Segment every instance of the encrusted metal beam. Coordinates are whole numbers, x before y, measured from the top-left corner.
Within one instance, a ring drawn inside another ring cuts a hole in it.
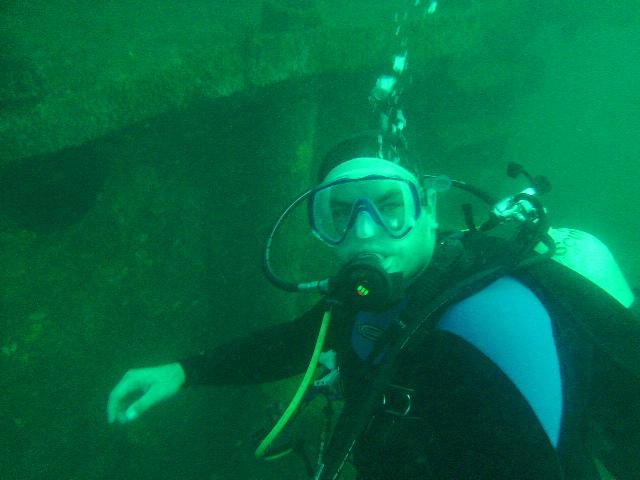
[[[261,88],[278,82],[334,72],[363,69],[390,64],[390,57],[397,42],[393,35],[393,22],[354,26],[342,25],[323,21],[316,26],[287,31],[245,33],[221,37],[219,32],[181,37],[164,38],[152,48],[144,48],[133,40],[131,49],[109,49],[108,34],[103,45],[95,44],[87,51],[66,53],[53,47],[48,51],[46,45],[36,51],[6,52],[0,56],[3,65],[0,92],[0,165],[18,158],[56,151],[64,147],[79,145],[162,113],[185,108],[194,103]],[[487,10],[497,11],[498,5],[480,8],[472,2],[463,9],[449,6],[425,18],[412,48],[412,69],[427,65],[430,59],[459,53],[473,48],[497,21],[505,22],[504,12],[494,18]],[[21,44],[17,39],[8,38],[7,42]]]

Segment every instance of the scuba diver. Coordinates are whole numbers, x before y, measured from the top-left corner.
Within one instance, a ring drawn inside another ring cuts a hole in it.
[[[112,391],[108,403],[108,421],[123,424],[133,421],[150,408],[190,385],[233,385],[274,381],[303,373],[309,367],[294,402],[260,447],[257,456],[268,455],[269,443],[300,406],[301,398],[319,384],[340,393],[344,405],[312,477],[325,480],[338,478],[346,462],[352,462],[360,480],[403,479],[544,479],[585,480],[602,478],[607,470],[620,479],[636,478],[640,469],[640,382],[640,327],[630,309],[634,296],[607,247],[590,235],[576,230],[549,228],[545,211],[532,189],[495,204],[488,221],[476,226],[469,208],[465,209],[468,228],[461,232],[441,232],[437,225],[436,202],[443,179],[420,174],[382,132],[368,132],[343,141],[328,152],[319,168],[318,185],[299,197],[287,210],[305,208],[314,235],[337,256],[337,271],[322,280],[298,283],[281,280],[270,266],[271,235],[265,253],[266,276],[278,286],[291,291],[320,291],[323,298],[299,318],[262,329],[241,339],[165,366],[129,370]],[[320,362],[328,374],[319,381],[316,368]],[[540,191],[545,184],[537,178],[533,185]],[[268,361],[255,362],[255,352]],[[490,234],[503,228],[510,234]]]

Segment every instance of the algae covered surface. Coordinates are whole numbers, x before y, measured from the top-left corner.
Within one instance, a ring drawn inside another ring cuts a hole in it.
[[[393,17],[415,2],[270,1],[202,2],[121,1],[93,4],[75,1],[5,2],[0,11],[0,479],[179,479],[303,478],[303,464],[293,456],[276,463],[254,460],[252,434],[263,426],[267,404],[288,400],[296,381],[271,385],[187,389],[124,429],[106,425],[107,394],[127,369],[175,361],[264,325],[293,318],[314,300],[278,292],[261,276],[261,254],[266,233],[281,210],[314,180],[318,159],[333,142],[368,127],[372,115],[367,97],[378,76],[389,71],[397,47]],[[631,283],[640,285],[640,210],[636,193],[640,169],[640,4],[634,2],[440,1],[435,12],[420,20],[409,42],[411,81],[403,95],[409,145],[425,171],[447,174],[505,196],[522,187],[503,173],[512,159],[549,178],[554,188],[545,200],[553,226],[578,228],[596,235],[610,247]],[[441,225],[461,227],[460,199],[446,194],[439,199]],[[289,267],[298,274],[298,260],[307,256],[305,231],[291,241]],[[309,444],[316,443],[317,419],[310,418]]]

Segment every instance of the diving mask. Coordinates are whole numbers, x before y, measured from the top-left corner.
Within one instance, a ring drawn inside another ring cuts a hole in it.
[[[421,211],[420,198],[417,183],[414,176],[400,166],[378,159],[363,158],[350,161],[337,167],[335,172],[330,173],[324,183],[314,189],[309,196],[308,207],[309,220],[313,231],[320,239],[330,245],[336,245],[342,242],[359,217],[366,214],[392,238],[399,239],[407,235],[415,225]],[[380,163],[383,171],[370,175],[372,163]]]

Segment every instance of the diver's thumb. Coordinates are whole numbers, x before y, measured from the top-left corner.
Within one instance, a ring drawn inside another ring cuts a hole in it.
[[[152,393],[152,389],[128,407],[125,413],[126,421],[129,422],[136,420],[139,416],[145,412],[158,401],[157,396]]]

